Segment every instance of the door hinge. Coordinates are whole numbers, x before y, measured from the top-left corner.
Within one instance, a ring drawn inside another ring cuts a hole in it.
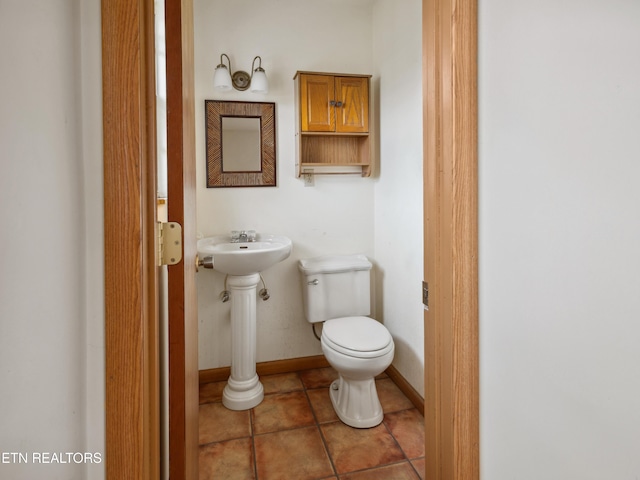
[[[158,222],[158,266],[167,265],[174,265],[180,262],[182,258],[182,228],[180,224],[176,222]]]
[[[422,300],[424,307],[425,310],[429,310],[429,292],[428,283],[424,281],[422,283]]]

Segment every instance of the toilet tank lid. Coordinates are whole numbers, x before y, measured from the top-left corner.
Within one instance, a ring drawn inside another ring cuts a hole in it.
[[[365,255],[361,254],[353,255],[342,255],[324,256],[307,259],[300,259],[299,266],[300,271],[307,275],[326,273],[334,273],[357,270],[370,270],[372,265]]]

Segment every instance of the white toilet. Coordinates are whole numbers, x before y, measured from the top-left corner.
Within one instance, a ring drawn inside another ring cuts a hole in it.
[[[379,322],[367,316],[370,312],[370,272],[372,265],[364,255],[329,256],[300,260],[299,266],[302,276],[304,307],[306,319],[311,323],[324,322],[321,337],[322,350],[328,362],[339,374],[339,379],[333,382],[330,388],[330,398],[338,417],[347,425],[358,428],[368,428],[380,424],[383,418],[383,412],[377,393],[374,377],[382,372],[391,364],[394,354],[394,342],[388,330]]]

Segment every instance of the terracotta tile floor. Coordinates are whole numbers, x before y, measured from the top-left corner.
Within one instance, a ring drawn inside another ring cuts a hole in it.
[[[209,383],[200,386],[200,444],[199,457],[200,479],[212,480],[321,480],[419,480],[424,478],[424,418],[385,373],[376,379],[379,397],[385,413],[383,423],[371,429],[357,429],[349,427],[339,421],[330,402],[328,386],[338,375],[331,367],[285,374],[260,377],[265,390],[265,399],[259,406],[247,411],[230,411],[221,404],[222,391],[226,382]]]

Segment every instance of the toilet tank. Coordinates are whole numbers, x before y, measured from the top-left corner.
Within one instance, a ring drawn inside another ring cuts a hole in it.
[[[303,300],[306,319],[311,323],[321,322],[335,318],[351,316],[368,316],[370,312],[370,272],[372,265],[365,255],[326,256],[300,260],[299,265],[302,281]]]

